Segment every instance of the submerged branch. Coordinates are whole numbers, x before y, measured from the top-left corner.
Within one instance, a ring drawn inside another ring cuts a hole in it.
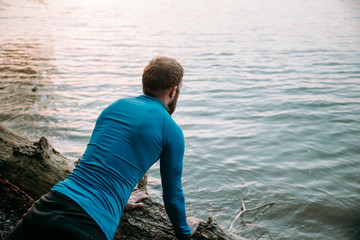
[[[267,203],[256,207],[251,209],[246,209],[245,207],[245,203],[243,199],[242,201],[242,206],[241,210],[237,216],[235,217],[230,226],[229,231],[230,232],[231,232],[234,224],[236,220],[244,214],[244,213],[256,210],[263,208],[267,206],[271,206],[270,207],[274,205],[275,203],[276,202]]]

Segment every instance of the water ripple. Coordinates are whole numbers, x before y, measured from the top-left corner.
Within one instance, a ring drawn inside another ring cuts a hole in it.
[[[250,238],[258,237],[258,232],[269,231],[273,239],[356,239],[356,227],[347,222],[358,222],[359,182],[360,76],[360,35],[358,29],[360,25],[359,7],[356,1],[280,1],[242,0],[210,1],[205,8],[202,1],[112,1],[57,0],[49,1],[46,7],[35,4],[31,1],[3,0],[0,4],[1,25],[0,32],[0,121],[32,138],[47,136],[56,149],[73,160],[80,158],[87,144],[97,117],[106,106],[117,99],[141,94],[141,76],[143,68],[151,58],[157,55],[169,55],[179,60],[185,68],[184,85],[174,117],[183,130],[187,142],[184,162],[183,185],[187,201],[187,210],[190,215],[208,219],[210,209],[219,209],[214,216],[222,226],[228,227],[243,199],[251,206],[275,200],[276,205],[267,211],[250,214],[244,218],[245,226],[239,224],[235,230],[239,235]],[[151,186],[151,191],[161,201],[161,187],[158,183]],[[150,171],[151,177],[160,178],[158,163]]]

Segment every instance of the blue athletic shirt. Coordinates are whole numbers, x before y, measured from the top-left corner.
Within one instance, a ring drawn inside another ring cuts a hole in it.
[[[112,239],[119,224],[123,210],[131,193],[140,179],[155,162],[160,158],[160,169],[163,192],[163,198],[166,211],[178,236],[182,238],[188,238],[191,232],[186,220],[185,203],[181,182],[184,148],[184,137],[182,131],[162,105],[165,105],[162,101],[146,95],[142,95],[138,97],[122,99],[116,101],[109,106],[100,114],[85,152],[79,164],[65,180],[51,188],[69,197],[81,206],[98,224],[109,240]]]

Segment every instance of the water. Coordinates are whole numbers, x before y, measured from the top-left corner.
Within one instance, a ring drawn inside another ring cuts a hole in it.
[[[360,1],[344,0],[288,0],[228,0],[164,1],[57,0],[40,2],[20,0],[1,0],[0,8],[0,122],[34,140],[46,135],[55,148],[73,161],[82,156],[97,117],[106,106],[117,99],[141,94],[141,76],[143,68],[152,57],[159,55],[171,56],[180,61],[185,69],[184,85],[174,117],[183,130],[186,140],[183,180],[188,215],[204,219],[212,216],[223,228],[228,229],[233,219],[241,209],[241,199],[250,208],[269,202],[276,202],[275,206],[246,214],[234,224],[234,234],[251,239],[360,239],[360,6]],[[155,198],[161,200],[161,187],[159,183],[159,166],[155,165],[149,172],[152,179],[150,190]]]

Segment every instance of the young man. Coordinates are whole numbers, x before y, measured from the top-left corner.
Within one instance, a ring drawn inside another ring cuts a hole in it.
[[[188,238],[194,234],[201,220],[194,218],[186,218],[184,198],[181,182],[182,169],[184,150],[184,139],[182,131],[170,116],[175,110],[182,83],[183,71],[182,66],[172,58],[164,57],[159,57],[150,61],[143,71],[142,81],[144,94],[138,97],[117,100],[105,109],[98,118],[89,143],[81,161],[73,172],[63,181],[54,186],[50,192],[39,199],[26,214],[7,239],[112,239],[118,226],[124,208],[131,209],[139,206],[136,202],[146,197],[137,192],[128,200],[137,183],[150,167],[159,159],[165,209],[179,238]]]

